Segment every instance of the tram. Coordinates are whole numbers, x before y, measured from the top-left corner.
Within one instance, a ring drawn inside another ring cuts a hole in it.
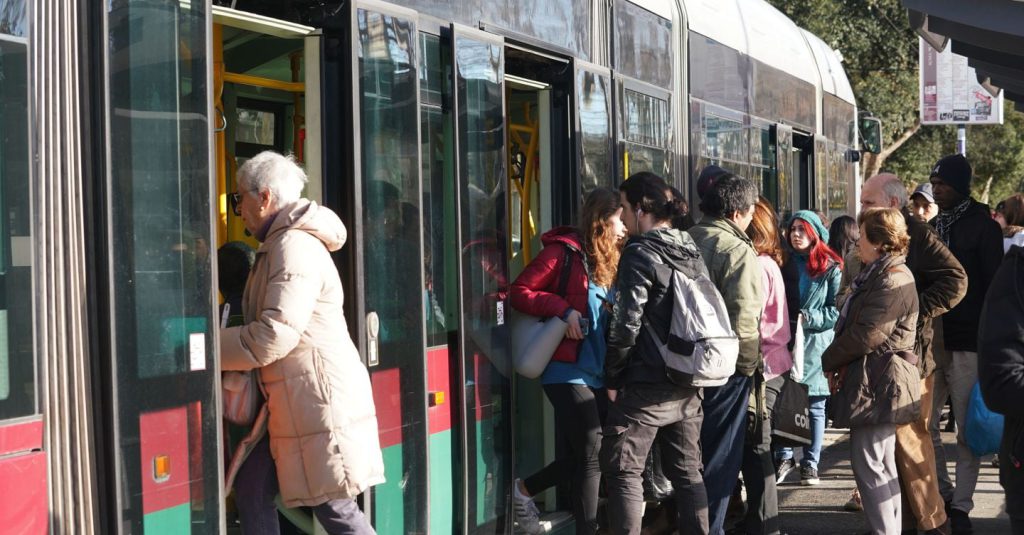
[[[524,0],[516,2],[410,0],[400,5],[377,1],[159,0],[6,0],[0,6],[0,364],[0,523],[14,533],[217,533],[231,530],[222,477],[228,438],[220,417],[215,250],[227,241],[251,241],[226,203],[242,161],[266,149],[294,153],[311,178],[305,195],[337,211],[349,229],[349,242],[335,259],[346,289],[346,324],[370,369],[388,481],[363,495],[362,505],[379,533],[512,533],[511,481],[544,465],[562,445],[538,383],[514,377],[508,359],[508,284],[540,248],[540,231],[577,220],[583,193],[646,169],[662,175],[694,199],[694,177],[711,162],[753,179],[782,213],[809,207],[832,216],[852,211],[858,197],[856,104],[838,53],[761,0]],[[546,521],[556,530],[570,525],[565,489],[554,489],[538,498]]]

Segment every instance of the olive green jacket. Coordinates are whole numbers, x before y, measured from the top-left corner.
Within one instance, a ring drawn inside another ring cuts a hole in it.
[[[695,241],[707,266],[710,277],[722,295],[733,329],[739,338],[740,348],[736,371],[750,377],[758,369],[763,369],[760,348],[759,324],[764,301],[761,285],[761,270],[756,253],[748,236],[729,220],[706,218],[687,231]]]

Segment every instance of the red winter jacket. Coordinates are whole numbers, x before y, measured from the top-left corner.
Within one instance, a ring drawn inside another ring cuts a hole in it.
[[[526,267],[512,284],[510,294],[510,305],[520,312],[544,318],[551,317],[561,317],[571,307],[587,318],[589,284],[583,256],[581,238],[574,227],[563,226],[551,229],[542,236],[543,250]],[[553,354],[552,360],[573,363],[577,361],[579,341],[565,338]],[[565,297],[557,294],[567,247],[570,252],[571,267]]]

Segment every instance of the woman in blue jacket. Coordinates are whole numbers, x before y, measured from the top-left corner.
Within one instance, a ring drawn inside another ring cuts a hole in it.
[[[825,405],[829,395],[828,382],[822,371],[821,356],[833,340],[833,329],[839,314],[835,303],[841,280],[842,259],[828,247],[829,233],[818,216],[812,211],[802,210],[792,215],[787,227],[787,241],[790,247],[789,256],[783,270],[786,281],[791,323],[795,340],[797,321],[801,324],[804,336],[803,347],[803,371],[800,382],[808,386],[813,439],[811,445],[803,448],[800,473],[802,485],[815,485],[819,483],[818,466],[825,428]],[[777,482],[781,483],[795,467],[792,449],[783,448],[777,451]],[[798,349],[794,348],[794,357],[798,356]]]

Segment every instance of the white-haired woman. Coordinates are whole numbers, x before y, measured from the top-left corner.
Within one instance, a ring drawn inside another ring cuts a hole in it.
[[[255,370],[266,399],[249,436],[243,441],[227,475],[233,481],[243,533],[274,534],[280,532],[274,498],[279,491],[286,507],[309,506],[329,533],[374,533],[353,499],[367,488],[384,480],[376,417],[368,374],[345,327],[342,284],[329,252],[339,250],[346,240],[346,228],[334,212],[300,196],[307,177],[291,158],[267,150],[249,160],[239,169],[237,191],[231,195],[232,207],[250,233],[261,242],[242,300],[244,325],[220,330],[221,365],[224,370]]]

